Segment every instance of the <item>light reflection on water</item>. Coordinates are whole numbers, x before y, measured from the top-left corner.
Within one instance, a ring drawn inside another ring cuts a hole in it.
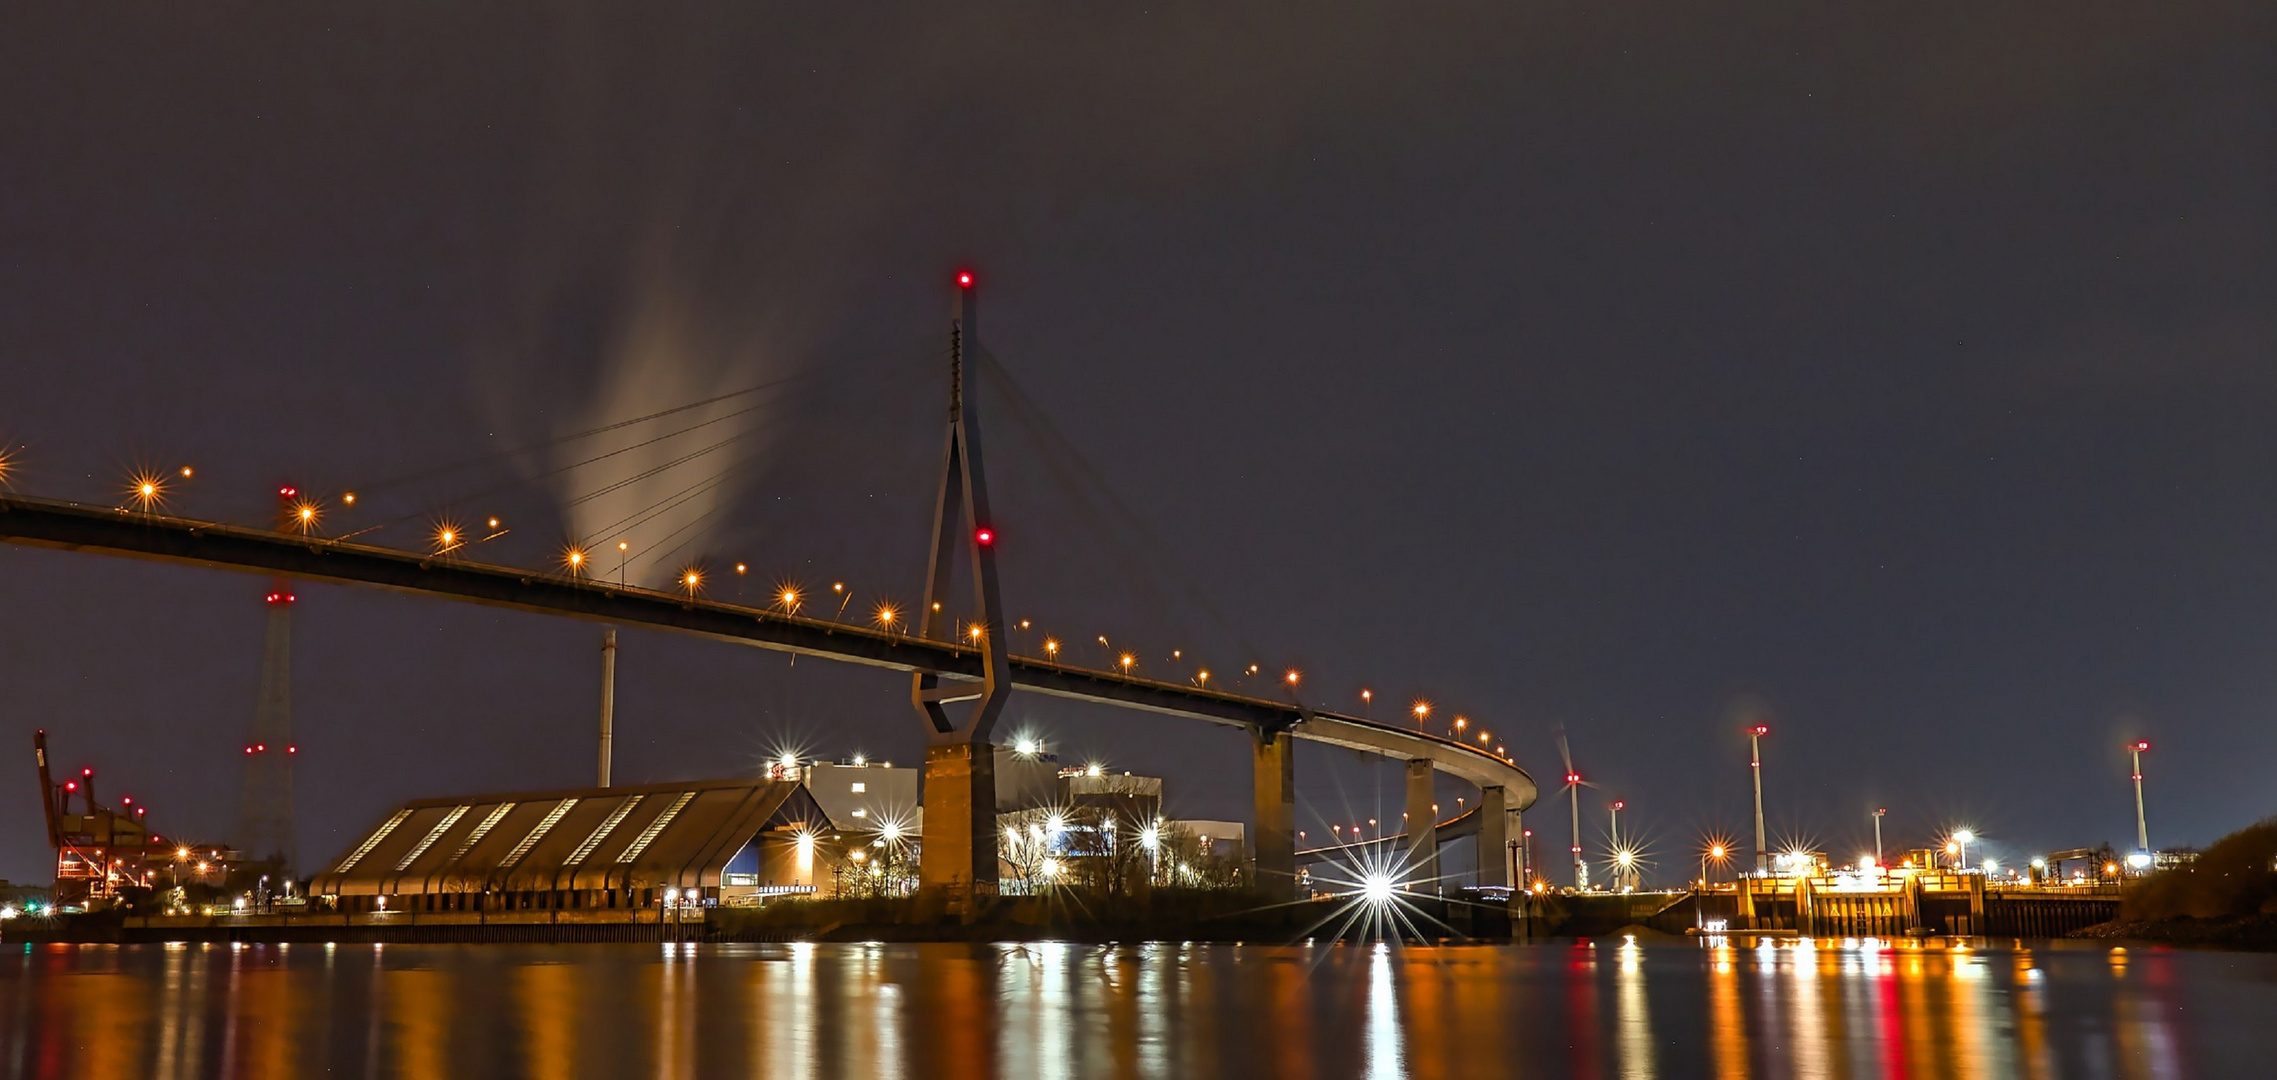
[[[1870,940],[1698,942],[1614,940],[1513,947],[1078,945],[485,946],[15,946],[0,954],[0,1077],[394,1076],[921,1077],[1482,1077],[1508,1075],[1653,1077],[2167,1077],[2269,1075],[2277,1046],[2277,956],[2091,947],[1950,948]]]

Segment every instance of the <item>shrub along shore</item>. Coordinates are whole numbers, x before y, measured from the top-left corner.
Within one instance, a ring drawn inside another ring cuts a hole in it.
[[[2182,945],[2277,951],[2277,817],[2222,837],[2189,864],[2149,875],[2126,895],[2119,919],[2080,931],[2075,937],[2148,941]]]

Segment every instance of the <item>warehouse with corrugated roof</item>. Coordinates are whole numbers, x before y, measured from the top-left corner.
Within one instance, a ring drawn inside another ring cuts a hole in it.
[[[827,842],[828,820],[802,785],[789,781],[737,779],[418,800],[393,810],[311,882],[310,895],[331,898],[339,911],[475,911],[636,909],[657,906],[668,897],[708,905],[752,903],[769,896],[812,894],[815,884],[818,841]]]

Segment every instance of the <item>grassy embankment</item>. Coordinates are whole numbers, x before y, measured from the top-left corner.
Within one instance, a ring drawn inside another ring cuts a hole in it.
[[[2083,931],[2078,936],[2131,939],[2248,949],[2277,950],[2277,817],[2227,835],[2206,849],[2194,863],[2147,876],[2126,895],[2119,919]]]

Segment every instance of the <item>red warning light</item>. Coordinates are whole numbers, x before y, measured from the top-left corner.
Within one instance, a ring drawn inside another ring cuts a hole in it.
[[[289,485],[279,487],[278,492],[280,497],[289,499],[297,496],[298,492],[296,487]]]
[[[257,743],[254,747],[255,751],[265,752],[266,748],[265,743]]]
[[[1750,730],[1752,734],[1759,737],[1768,735],[1769,729],[1767,725],[1759,724],[1752,727]]]
[[[82,776],[92,776],[92,771],[91,767],[83,767],[82,772]]]
[[[68,781],[64,787],[66,791],[76,791],[78,788],[78,781]]]
[[[984,527],[980,529],[976,530],[975,537],[976,542],[983,546],[993,545],[994,535],[992,530]]]
[[[288,745],[287,750],[288,754],[297,754],[297,745]]]
[[[245,747],[244,752],[249,755],[255,752],[252,746],[249,745]]]
[[[122,804],[127,805],[132,805],[133,799],[128,796],[122,796]]]
[[[957,283],[960,288],[969,289],[973,287],[974,283],[974,275],[969,271],[960,271],[957,276]]]

